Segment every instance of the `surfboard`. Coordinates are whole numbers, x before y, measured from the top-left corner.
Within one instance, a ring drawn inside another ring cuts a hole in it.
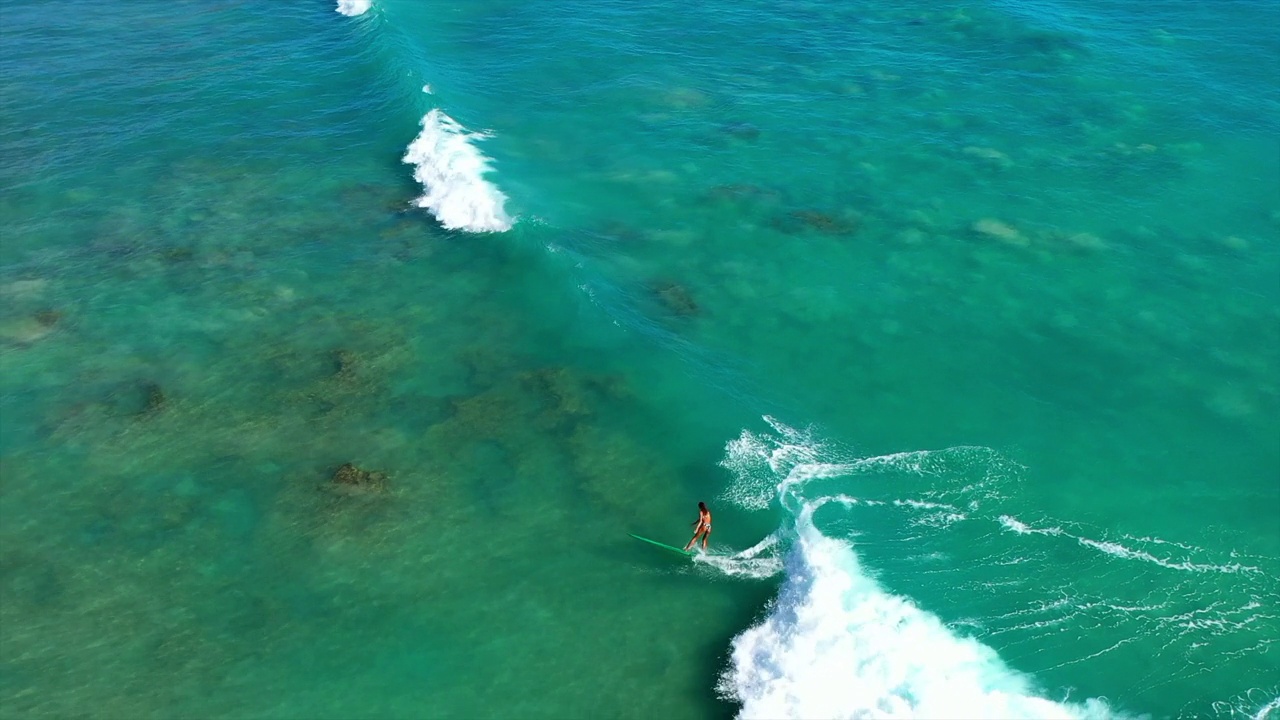
[[[680,548],[669,545],[653,540],[629,533],[630,536],[634,538],[651,544],[677,553],[686,556],[693,556],[694,552],[690,551],[686,551]]]

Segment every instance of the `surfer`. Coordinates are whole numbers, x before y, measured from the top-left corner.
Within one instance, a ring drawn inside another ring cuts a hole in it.
[[[700,535],[702,536],[702,545],[704,552],[707,548],[707,544],[711,529],[711,515],[704,502],[698,502],[699,518],[694,524],[695,528],[693,537],[683,550],[687,551],[694,546]]]

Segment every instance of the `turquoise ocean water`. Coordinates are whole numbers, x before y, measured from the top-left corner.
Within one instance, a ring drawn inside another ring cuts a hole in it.
[[[0,709],[3,717],[438,718],[1280,717],[1280,81],[1280,2],[1256,1],[983,0],[979,2],[358,0],[302,3],[55,0],[6,6],[0,19]],[[701,499],[716,513],[710,552],[691,562],[626,537],[630,532],[681,545]]]

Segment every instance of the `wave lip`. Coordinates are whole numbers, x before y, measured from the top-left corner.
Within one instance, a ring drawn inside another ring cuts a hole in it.
[[[362,15],[370,9],[372,4],[372,0],[337,0],[337,12],[346,16],[352,17]]]
[[[507,197],[494,185],[483,178],[491,170],[490,160],[479,151],[473,142],[487,137],[484,133],[469,132],[456,121],[438,109],[433,109],[422,118],[422,130],[407,149],[403,162],[415,165],[414,178],[423,185],[425,193],[414,201],[415,205],[426,209],[447,229],[475,232],[500,232],[512,228],[512,220],[503,209]]]

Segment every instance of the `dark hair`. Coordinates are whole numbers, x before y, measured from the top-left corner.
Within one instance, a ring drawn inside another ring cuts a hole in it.
[[[707,511],[707,507],[706,507],[705,503],[700,501],[698,504],[700,510],[703,511]]]

